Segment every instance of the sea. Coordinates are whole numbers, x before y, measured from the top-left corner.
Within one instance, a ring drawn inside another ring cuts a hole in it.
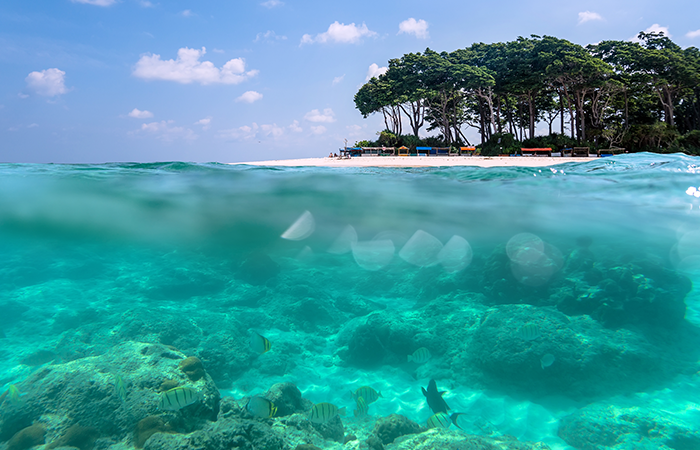
[[[312,403],[329,402],[348,411],[342,422],[358,436],[368,436],[376,419],[398,413],[423,426],[433,414],[423,392],[433,379],[454,416],[452,428],[467,435],[513,436],[522,441],[542,442],[552,449],[606,448],[695,449],[700,441],[678,439],[698,432],[700,413],[700,158],[679,154],[638,153],[539,167],[362,168],[276,167],[176,162],[93,164],[0,164],[0,393],[19,386],[38,369],[102,355],[126,341],[160,343],[200,359],[222,396],[238,399],[263,394],[275,383],[292,382]],[[363,418],[352,415],[357,406],[351,392],[366,385],[382,393]],[[629,428],[662,416],[666,427]],[[257,349],[261,335],[270,342],[269,351]]]

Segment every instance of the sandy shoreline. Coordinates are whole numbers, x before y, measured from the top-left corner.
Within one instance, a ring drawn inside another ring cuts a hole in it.
[[[412,157],[354,157],[350,159],[324,158],[313,158],[246,162],[238,163],[229,163],[235,165],[278,166],[291,167],[313,166],[320,167],[440,167],[463,166],[490,167],[544,167],[573,162],[587,162],[596,158],[550,157],[510,157],[448,156]]]

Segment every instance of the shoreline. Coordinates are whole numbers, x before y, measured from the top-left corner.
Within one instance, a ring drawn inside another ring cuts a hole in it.
[[[242,162],[227,164],[238,165],[292,167],[447,167],[470,166],[486,168],[487,167],[544,167],[574,162],[578,163],[591,161],[599,158],[571,157],[496,157],[474,156],[441,156],[419,157],[414,156],[394,157],[389,156],[369,157],[364,156],[347,159],[329,158],[330,157]]]

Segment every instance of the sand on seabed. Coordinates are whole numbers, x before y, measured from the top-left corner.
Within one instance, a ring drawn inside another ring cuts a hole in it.
[[[438,167],[461,166],[494,167],[543,167],[572,162],[587,162],[595,158],[575,157],[501,157],[469,156],[442,156],[420,157],[413,156],[399,157],[364,157],[353,157],[349,159],[326,158],[312,158],[245,162],[229,164],[237,165],[276,166],[295,167],[311,166],[324,167]]]

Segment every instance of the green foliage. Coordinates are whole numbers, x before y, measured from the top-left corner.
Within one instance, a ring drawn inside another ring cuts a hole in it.
[[[531,139],[527,139],[522,142],[522,148],[552,148],[553,151],[557,151],[566,148],[572,148],[578,146],[580,146],[578,142],[566,135],[555,133],[550,134],[552,135],[544,136],[537,136]]]
[[[376,143],[368,140],[363,140],[359,141],[356,141],[353,146],[354,147],[371,147],[375,146]]]
[[[681,152],[686,153],[692,155],[700,155],[700,130],[692,130],[684,135],[679,137],[671,144],[670,148],[671,152]]]
[[[379,137],[377,142],[379,143],[378,147],[384,146],[382,147],[392,147],[397,146],[399,140],[395,134],[387,130],[385,130],[379,133],[378,132]]]
[[[486,156],[496,156],[502,154],[513,154],[518,153],[521,147],[520,142],[516,140],[513,134],[507,133],[496,133],[486,142],[480,146],[481,155]]]
[[[663,152],[667,152],[670,145],[680,136],[677,130],[663,122],[657,122],[650,125],[635,125],[631,127],[622,142],[622,147],[636,151]]]

